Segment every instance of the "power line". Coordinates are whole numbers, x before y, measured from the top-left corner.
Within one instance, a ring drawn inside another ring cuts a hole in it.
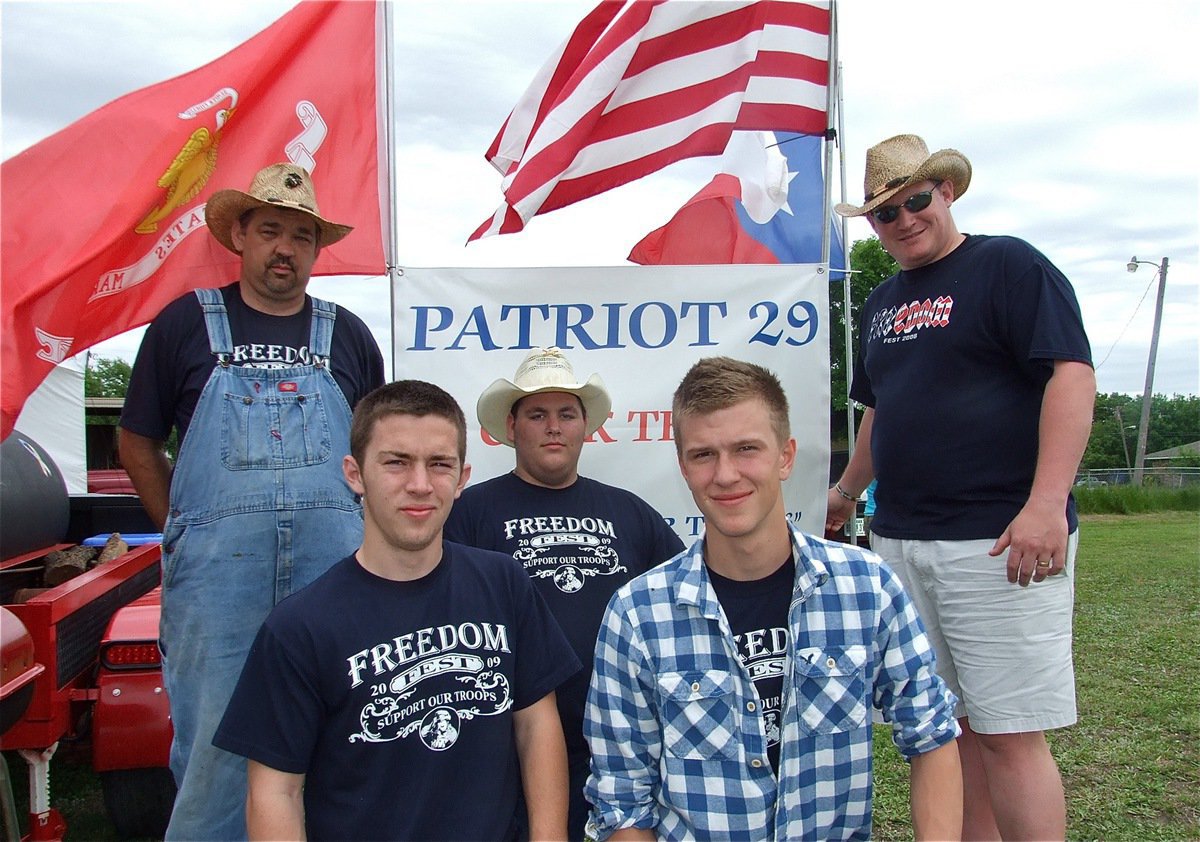
[[[1096,370],[1103,366],[1117,345],[1123,337],[1128,328],[1136,316],[1141,305],[1144,301],[1155,281],[1158,276],[1154,276],[1150,280],[1141,298],[1135,308],[1128,321],[1101,362],[1096,365]]]

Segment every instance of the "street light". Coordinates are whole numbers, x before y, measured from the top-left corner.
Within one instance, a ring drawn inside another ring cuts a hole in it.
[[[1136,272],[1139,263],[1157,267],[1159,282],[1155,316],[1148,361],[1145,387],[1142,400],[1142,407],[1135,461],[1134,476],[1134,484],[1141,486],[1143,482],[1150,409],[1153,391],[1153,380],[1159,334],[1160,330],[1169,259],[1163,256],[1161,265],[1150,261],[1139,260],[1133,255],[1127,265],[1127,270],[1131,273]]]

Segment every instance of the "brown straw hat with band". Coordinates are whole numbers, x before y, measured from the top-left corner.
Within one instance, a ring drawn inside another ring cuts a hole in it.
[[[903,134],[883,141],[867,151],[864,184],[864,204],[859,207],[846,203],[835,205],[835,211],[840,215],[850,217],[864,215],[885,202],[908,185],[928,180],[952,182],[954,199],[963,196],[970,183],[972,170],[969,160],[955,149],[943,149],[931,155],[925,142],[917,135]]]
[[[339,241],[354,229],[350,226],[334,223],[321,217],[315,197],[315,191],[311,176],[306,169],[291,163],[275,163],[256,173],[248,192],[229,189],[218,191],[207,202],[205,214],[210,233],[229,251],[237,253],[231,238],[231,227],[246,211],[256,207],[275,206],[302,212],[312,217],[320,230],[319,245],[323,247]]]

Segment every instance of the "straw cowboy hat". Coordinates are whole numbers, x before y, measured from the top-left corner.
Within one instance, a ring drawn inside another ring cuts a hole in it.
[[[943,149],[931,155],[925,142],[916,135],[904,134],[883,141],[867,151],[864,184],[864,203],[860,208],[847,203],[836,204],[835,211],[840,215],[850,217],[864,215],[879,206],[908,185],[926,180],[949,181],[953,184],[953,195],[956,200],[965,193],[970,183],[972,169],[969,161],[962,153],[952,149]]]
[[[529,395],[547,392],[562,392],[576,395],[582,403],[587,420],[586,435],[591,435],[607,420],[611,407],[611,398],[600,376],[594,373],[584,382],[579,382],[570,363],[556,346],[532,350],[517,369],[512,381],[502,378],[496,380],[484,390],[477,402],[477,417],[482,427],[496,440],[512,446],[507,434],[507,419],[515,402]]]
[[[308,171],[297,165],[289,163],[277,163],[267,166],[256,174],[247,193],[232,189],[217,191],[208,201],[206,207],[206,221],[211,234],[228,250],[238,253],[231,239],[231,227],[246,211],[256,207],[273,206],[286,208],[302,212],[312,217],[320,229],[319,244],[322,248],[340,240],[352,231],[352,227],[331,222],[320,216],[312,180]]]

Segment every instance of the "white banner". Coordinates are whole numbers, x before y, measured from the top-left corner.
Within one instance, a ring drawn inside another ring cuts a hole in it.
[[[87,477],[85,402],[84,388],[86,355],[78,354],[57,365],[26,401],[14,427],[32,439],[50,455],[65,481],[69,495],[88,494]]]
[[[581,382],[595,371],[604,379],[613,399],[611,417],[584,446],[579,473],[632,491],[656,508],[689,546],[702,531],[703,520],[679,472],[671,429],[671,399],[689,366],[702,357],[727,356],[764,365],[781,379],[790,403],[792,432],[799,444],[796,467],[784,490],[788,517],[808,533],[822,534],[828,481],[829,435],[828,277],[814,265],[723,265],[560,268],[404,269],[394,286],[394,377],[428,380],[445,388],[460,402],[468,419],[468,462],[473,465],[473,483],[513,470],[513,449],[492,441],[478,426],[475,409],[479,394],[498,377],[511,378],[531,347],[561,347]]]

